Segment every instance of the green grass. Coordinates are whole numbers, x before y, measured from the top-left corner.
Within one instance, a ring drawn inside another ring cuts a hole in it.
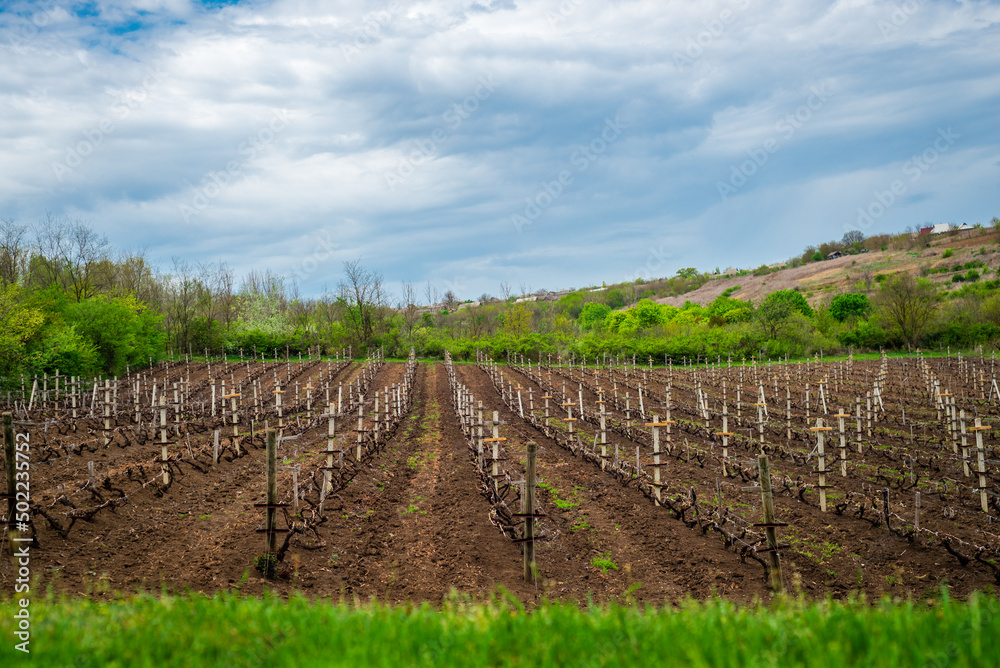
[[[619,568],[616,562],[611,559],[611,552],[605,552],[591,560],[591,566],[601,569],[602,573],[606,573],[610,570],[618,570]]]
[[[580,502],[575,502],[560,498],[560,491],[550,484],[543,480],[538,483],[538,487],[548,491],[554,504],[559,508],[563,510],[569,510],[580,505]],[[578,497],[580,490],[587,489],[582,487],[574,487],[573,495]]]
[[[1000,666],[1000,602],[986,595],[975,595],[966,603],[945,598],[932,605],[914,602],[867,604],[782,600],[770,605],[741,607],[728,601],[688,602],[672,610],[617,605],[585,609],[569,604],[544,604],[528,613],[518,601],[500,594],[487,604],[470,604],[455,596],[438,611],[427,605],[390,607],[373,602],[357,606],[304,599],[246,598],[224,593],[211,598],[200,596],[158,598],[147,596],[101,603],[82,598],[31,603],[31,665],[92,667],[224,665],[229,666],[466,666],[561,665],[584,666],[643,665],[651,662],[666,666]],[[0,665],[28,665],[29,657],[14,649],[14,602],[0,602]]]

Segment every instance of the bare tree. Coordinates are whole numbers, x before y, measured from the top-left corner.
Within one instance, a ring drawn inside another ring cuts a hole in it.
[[[860,247],[866,238],[863,232],[859,230],[850,230],[843,235],[841,242],[842,245],[847,248],[851,248],[856,244]]]
[[[226,263],[220,262],[217,269],[214,285],[219,303],[220,319],[227,333],[231,328],[237,314],[234,287],[234,272]]]
[[[262,272],[252,270],[245,275],[239,292],[244,296],[257,295],[278,301],[283,309],[287,301],[287,296],[283,277],[275,274],[268,269]]]
[[[399,305],[399,310],[401,314],[407,330],[407,335],[411,335],[416,323],[420,320],[420,315],[417,308],[415,291],[412,283],[404,281],[402,284],[402,296]]]
[[[178,257],[172,257],[173,271],[166,277],[169,293],[169,306],[166,316],[168,332],[173,340],[174,344],[179,350],[186,351],[190,348],[191,340],[191,328],[196,309],[199,285],[195,269],[185,261]]]
[[[79,302],[94,294],[95,280],[100,274],[100,270],[107,270],[110,246],[108,239],[80,221],[66,218],[58,219],[49,214],[34,228],[35,237],[40,256],[39,273],[35,278],[44,286],[56,282]]]
[[[872,286],[874,276],[870,268],[866,267],[861,273],[862,279],[865,285],[865,291],[870,293]]]
[[[351,305],[346,323],[359,341],[366,347],[371,347],[374,343],[375,332],[381,328],[383,316],[382,312],[386,305],[386,295],[383,289],[383,278],[381,273],[370,270],[361,265],[360,260],[344,263],[345,280],[340,283],[340,295]]]
[[[115,268],[113,289],[122,294],[132,294],[138,299],[153,306],[158,306],[162,300],[162,287],[157,280],[153,268],[147,260],[145,247],[138,250],[124,250],[119,252],[114,262]]]
[[[30,249],[27,239],[28,226],[16,224],[12,219],[0,219],[0,286],[22,283],[27,273]]]
[[[447,290],[444,295],[444,304],[446,309],[450,312],[456,311],[458,301],[456,295],[452,290]]]
[[[428,280],[425,286],[424,294],[427,300],[428,306],[433,306],[438,303],[439,295],[438,291],[436,287],[432,285]]]
[[[512,295],[512,289],[508,281],[504,280],[500,282],[499,287],[500,298],[504,301],[509,301]]]

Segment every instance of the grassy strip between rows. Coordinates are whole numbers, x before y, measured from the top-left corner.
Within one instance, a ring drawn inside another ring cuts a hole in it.
[[[944,596],[937,603],[916,602],[846,603],[787,600],[760,606],[738,606],[728,601],[688,602],[672,609],[612,606],[582,609],[568,604],[544,604],[527,613],[519,602],[501,594],[488,604],[467,604],[453,599],[438,610],[428,606],[387,606],[374,602],[358,605],[304,599],[248,598],[223,593],[212,597],[137,597],[104,603],[81,598],[31,603],[30,657],[15,649],[15,601],[0,602],[2,642],[0,665],[104,666],[240,666],[365,665],[405,666],[552,665],[585,666],[626,665],[695,666],[1000,666],[1000,604],[994,596],[976,595],[961,603]]]

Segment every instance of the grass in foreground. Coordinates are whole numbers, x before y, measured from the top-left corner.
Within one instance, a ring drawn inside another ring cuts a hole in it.
[[[440,612],[428,606],[349,605],[303,599],[247,598],[223,593],[214,597],[139,597],[104,603],[80,598],[31,604],[31,657],[15,650],[14,602],[0,602],[1,665],[98,667],[223,665],[228,666],[399,666],[556,665],[579,666],[634,665],[689,666],[1000,666],[1000,601],[987,595],[975,595],[962,603],[945,596],[933,605],[913,602],[868,604],[787,600],[755,607],[740,607],[723,600],[684,603],[677,610],[613,606],[582,609],[566,604],[545,604],[527,614],[519,602],[502,596],[485,605],[451,601]]]

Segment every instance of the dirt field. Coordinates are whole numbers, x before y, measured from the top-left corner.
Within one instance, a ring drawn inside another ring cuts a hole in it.
[[[538,443],[542,542],[537,543],[538,585],[528,585],[521,579],[521,549],[494,526],[473,457],[455,412],[445,364],[436,361],[417,365],[411,407],[381,442],[371,441],[362,460],[349,453],[320,517],[319,505],[329,419],[316,404],[340,385],[346,410],[336,420],[339,442],[353,449],[357,411],[349,405],[349,383],[366,380],[372,391],[402,382],[406,370],[400,362],[365,369],[359,364],[229,365],[212,373],[241,388],[245,424],[252,380],[266,396],[278,377],[286,394],[285,437],[279,448],[279,466],[298,465],[301,512],[285,511],[304,531],[291,536],[284,558],[285,577],[268,582],[253,566],[264,549],[263,524],[264,454],[261,424],[236,442],[223,430],[221,461],[212,464],[213,433],[226,418],[199,415],[210,395],[208,366],[176,364],[149,374],[140,395],[154,377],[171,384],[190,374],[189,396],[172,452],[170,485],[162,484],[158,425],[152,432],[150,406],[142,408],[144,425],[136,425],[123,389],[111,444],[105,446],[99,417],[80,418],[74,433],[65,408],[35,410],[16,429],[28,432],[32,449],[31,490],[37,544],[32,550],[32,572],[43,588],[102,597],[138,590],[277,592],[396,601],[441,601],[453,589],[481,599],[501,585],[528,602],[546,597],[581,601],[631,598],[657,602],[720,595],[743,601],[768,595],[765,569],[721,540],[719,533],[654,504],[642,489],[642,477],[624,479],[549,436],[505,404],[485,369],[456,365],[455,377],[500,416],[508,454],[507,471],[522,475],[526,441]],[[776,474],[798,482],[775,496],[778,518],[789,525],[781,534],[786,584],[813,596],[843,597],[858,589],[871,596],[933,593],[945,581],[959,597],[997,582],[988,564],[971,559],[964,563],[921,537],[897,535],[866,517],[817,509],[815,490],[800,494],[803,481],[815,481],[816,459],[803,460],[811,445],[801,436],[785,445],[783,384],[765,438],[801,455],[774,453]],[[710,505],[717,489],[724,489],[725,502],[751,521],[759,522],[759,495],[736,491],[754,481],[723,476],[709,454],[719,456],[718,377],[702,378],[714,401],[711,431],[699,426],[694,383],[659,369],[645,378],[649,414],[670,383],[677,430],[665,477],[679,500],[692,492]],[[935,501],[928,486],[924,526],[979,543],[989,542],[990,520],[973,516],[977,499]],[[503,367],[505,375],[536,399],[567,382],[567,397],[593,406],[597,396],[572,369],[555,369],[550,382],[535,369]],[[637,425],[632,438],[617,432],[611,436],[626,455],[640,448],[644,462],[650,458],[648,429],[639,424],[633,392],[628,409],[609,403],[611,423]],[[868,445],[865,459],[851,455],[851,465],[899,469],[897,460]],[[836,492],[869,495],[879,485],[853,473],[847,480],[835,479]],[[916,457],[929,479],[962,476],[925,453]],[[603,369],[596,382],[625,391],[640,378]],[[292,471],[284,468],[278,475],[279,498],[292,502]],[[892,488],[893,512],[899,512],[913,493],[904,482]],[[918,424],[930,423],[933,415],[914,398],[906,410]],[[794,383],[795,422],[804,424],[803,383]],[[14,586],[10,559],[1,559],[0,581],[5,590]],[[744,395],[742,433],[754,433],[755,418]],[[749,457],[750,435],[739,454],[734,443],[731,466]],[[949,502],[960,509],[959,519],[938,517]],[[374,405],[369,391],[363,410],[367,430]],[[322,399],[305,404],[305,387]],[[747,375],[743,392],[757,391]],[[844,404],[856,388],[843,387]],[[593,426],[581,423],[589,441]],[[263,419],[275,426],[273,409]],[[881,428],[899,429],[887,418]],[[732,383],[727,400],[735,408]],[[297,381],[299,400],[290,399]],[[934,437],[922,446],[934,450]],[[891,440],[888,432],[872,441]]]

